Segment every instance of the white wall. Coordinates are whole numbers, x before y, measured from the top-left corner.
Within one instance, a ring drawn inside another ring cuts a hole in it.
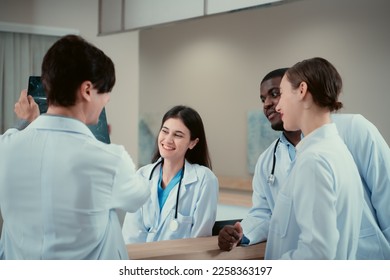
[[[172,106],[181,103],[192,106],[199,111],[204,121],[212,158],[214,171],[219,175],[238,177],[248,176],[246,161],[246,118],[248,110],[262,109],[259,99],[259,83],[264,75],[275,68],[290,66],[303,59],[321,55],[331,61],[339,71],[344,81],[344,90],[342,97],[345,107],[344,112],[362,114],[376,125],[382,133],[388,143],[390,143],[390,126],[388,126],[390,97],[388,82],[390,78],[390,34],[388,30],[390,23],[390,2],[386,0],[303,0],[277,6],[244,11],[188,21],[146,30],[140,31],[140,112],[164,112]]]
[[[0,0],[0,21],[76,29],[80,30],[80,34],[107,53],[115,62],[117,73],[117,80],[107,112],[112,128],[112,141],[124,145],[137,163],[138,153],[138,110],[146,111],[164,112],[173,104],[186,103],[198,109],[204,120],[216,174],[242,177],[246,176],[246,115],[248,110],[261,109],[258,94],[258,84],[264,74],[274,68],[288,66],[302,59],[314,56],[322,56],[333,62],[340,72],[345,82],[343,98],[346,112],[362,113],[378,127],[390,144],[390,129],[388,125],[390,97],[387,85],[390,75],[388,68],[390,64],[390,34],[387,29],[390,24],[388,14],[390,3],[386,0],[303,0],[277,6],[208,17],[141,31],[139,40],[137,31],[98,37],[98,0]]]
[[[116,65],[117,80],[107,112],[109,121],[112,125],[112,141],[124,145],[137,163],[138,155],[138,119],[139,97],[142,111],[164,112],[175,103],[186,103],[198,109],[204,120],[215,170],[218,175],[246,177],[246,114],[248,110],[261,109],[258,89],[260,80],[266,73],[275,68],[289,66],[302,59],[317,56],[323,56],[335,64],[344,79],[344,96],[345,112],[362,113],[378,127],[389,144],[390,142],[389,110],[390,98],[388,83],[390,79],[390,34],[387,29],[390,24],[388,0],[303,0],[284,5],[210,17],[205,19],[187,21],[167,26],[142,31],[139,43],[138,32],[134,32],[98,37],[98,0],[0,0],[0,22],[39,25],[80,30],[81,35],[108,54]]]
[[[138,45],[138,32],[130,32],[108,36],[98,37],[98,0],[93,0],[0,0],[0,22],[23,24],[72,29],[79,30],[81,36],[94,44],[105,52],[113,61],[115,65],[117,81],[112,93],[112,97],[110,102],[107,107],[107,117],[112,126],[112,131],[111,138],[112,142],[124,145],[131,155],[137,163],[138,151],[137,141],[138,137],[138,106],[139,86]],[[27,77],[26,79],[26,85],[21,85],[21,89],[27,86]]]

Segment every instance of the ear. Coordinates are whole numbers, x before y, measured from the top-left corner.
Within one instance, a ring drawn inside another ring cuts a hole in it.
[[[81,97],[84,100],[89,101],[87,102],[91,101],[92,97],[92,92],[93,86],[91,82],[89,81],[84,81],[80,86],[79,88]]]
[[[191,150],[194,148],[199,141],[199,138],[197,138],[195,139],[190,141],[189,148]]]
[[[306,97],[308,90],[307,92],[308,88],[308,87],[306,82],[302,81],[299,86],[298,89],[298,94],[301,100],[302,100]]]

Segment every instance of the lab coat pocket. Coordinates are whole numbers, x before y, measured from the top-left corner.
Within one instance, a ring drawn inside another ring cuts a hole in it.
[[[384,245],[388,242],[384,239],[381,243],[381,238],[378,231],[373,227],[369,227],[364,229],[361,229],[359,239],[359,243],[357,252],[356,259],[361,260],[377,260],[384,259],[384,255],[382,247]]]
[[[177,219],[178,225],[178,229],[173,232],[172,233],[175,239],[176,238],[186,238],[190,237],[193,221],[193,217],[191,216],[184,216],[179,213],[178,214]],[[174,220],[174,217],[172,215],[171,222]]]
[[[275,234],[281,238],[283,238],[287,235],[287,231],[290,219],[290,217],[292,209],[292,202],[291,198],[287,196],[280,192],[278,195],[277,202],[272,215],[270,227],[270,231],[274,232]]]

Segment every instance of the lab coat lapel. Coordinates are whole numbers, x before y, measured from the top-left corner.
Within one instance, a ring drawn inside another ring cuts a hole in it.
[[[160,218],[159,227],[168,219],[170,219],[169,214],[170,214],[170,212],[173,217],[175,215],[176,199],[178,187],[178,184],[176,184],[176,185],[171,191],[162,209],[160,214]],[[182,184],[180,192],[180,196],[179,199],[182,195],[182,192],[184,188],[184,185],[182,181]],[[180,201],[179,203],[179,208],[180,206]]]
[[[186,161],[185,164],[185,171],[183,177],[179,195],[179,202],[178,213],[180,213],[180,206],[183,201],[183,198],[186,196],[187,188],[191,187],[192,183],[196,181],[196,173],[194,167]],[[161,212],[160,216],[159,229],[166,219],[170,219],[170,213],[173,219],[175,214],[176,200],[179,182],[171,191],[169,195]],[[152,196],[157,197],[157,194]]]
[[[151,204],[150,213],[147,213],[147,215],[150,219],[152,219],[147,222],[154,228],[154,227],[158,227],[160,216],[159,203],[158,199],[157,186],[158,183],[161,166],[161,164],[153,173],[152,177],[150,181],[151,186]],[[155,222],[154,223],[150,223],[151,220]],[[152,169],[151,168],[149,173],[150,173]]]
[[[151,212],[154,211],[152,212],[154,213],[150,213],[151,218],[154,222],[152,226],[155,227],[158,225],[159,221],[160,214],[158,196],[157,191],[158,177],[157,175],[156,179],[154,176],[152,179],[152,185],[153,183],[151,190],[151,205],[152,207]],[[156,218],[157,220],[157,221],[155,220]]]

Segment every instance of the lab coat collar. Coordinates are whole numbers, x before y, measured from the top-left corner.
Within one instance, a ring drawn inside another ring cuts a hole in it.
[[[194,165],[185,160],[185,167],[184,176],[182,182],[182,187],[185,186],[189,187],[193,182],[197,181],[197,174]],[[160,165],[153,171],[153,173],[150,179],[157,182],[159,175],[161,167],[160,161],[161,163],[162,159],[161,156],[156,162],[150,165],[150,167],[145,170],[146,174],[142,172],[144,177],[149,178],[151,173],[153,169],[156,165]]]
[[[320,141],[327,138],[331,138],[339,135],[335,123],[330,123],[322,126],[316,129],[310,133],[306,136],[303,137],[296,147],[297,152],[303,150],[308,147],[313,143]]]
[[[281,142],[286,145],[289,144],[293,145],[292,144],[289,140],[288,140],[284,134],[285,133],[281,133],[280,138],[279,136],[280,142]]]
[[[197,181],[197,175],[196,170],[193,164],[190,164],[186,159],[185,161],[185,170],[183,180],[183,186],[189,187],[193,182]]]
[[[80,134],[83,134],[89,137],[96,139],[96,138],[91,131],[85,124],[78,120],[73,118],[62,116],[56,115],[42,114],[25,129],[43,129],[55,131],[61,131]]]

